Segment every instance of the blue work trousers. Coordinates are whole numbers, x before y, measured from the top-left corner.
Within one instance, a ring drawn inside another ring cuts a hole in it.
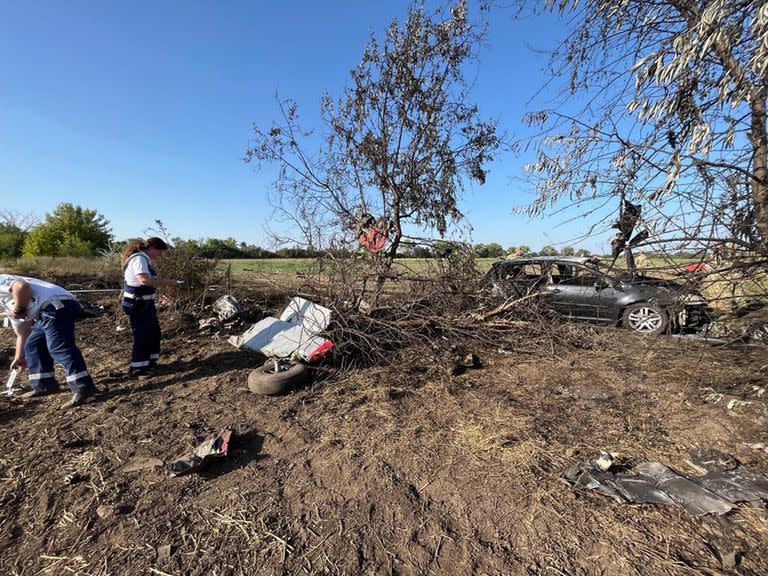
[[[96,387],[87,369],[83,356],[75,342],[75,322],[80,312],[80,305],[74,300],[63,300],[55,304],[48,304],[41,309],[39,318],[35,321],[24,347],[24,351],[28,369],[30,385],[35,390],[43,392],[58,390],[54,372],[54,361],[63,366],[68,387],[74,392],[96,393]]]
[[[161,331],[154,300],[132,300],[124,299],[122,306],[125,313],[129,316],[133,337],[133,343],[129,373],[141,372],[154,367],[157,363],[160,352]]]

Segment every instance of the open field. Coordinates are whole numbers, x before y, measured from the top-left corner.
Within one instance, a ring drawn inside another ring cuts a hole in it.
[[[218,270],[224,270],[230,266],[233,273],[249,272],[265,274],[280,273],[309,273],[318,266],[318,261],[314,259],[299,259],[226,259],[219,262]],[[436,265],[434,260],[413,258],[404,258],[395,260],[396,269],[407,272],[408,271],[422,272]],[[494,258],[476,259],[477,268],[483,272],[488,270],[493,262],[499,260]]]
[[[119,265],[116,254],[104,258],[46,257],[28,258],[0,261],[0,269],[8,269],[21,274],[36,274],[44,276],[48,274],[90,275],[119,274]],[[217,270],[224,272],[229,268],[233,274],[247,273],[266,274],[284,274],[309,273],[318,267],[318,260],[310,258],[271,258],[267,259],[223,259],[218,262]],[[678,271],[682,266],[695,262],[695,259],[680,257],[649,258],[646,265],[650,269],[665,271]],[[423,272],[437,266],[437,259],[402,258],[395,261],[396,268],[403,271]],[[500,258],[477,258],[474,263],[480,272],[486,272]],[[618,260],[616,270],[622,269],[623,259]],[[603,261],[606,266],[609,262],[604,256]]]
[[[29,400],[1,397],[0,422],[5,445],[0,460],[0,574],[53,574],[112,575],[433,574],[611,574],[728,574],[722,559],[736,550],[739,574],[768,574],[768,518],[765,511],[743,506],[724,517],[691,517],[679,508],[621,504],[592,492],[576,492],[559,479],[564,469],[602,449],[620,453],[630,464],[650,458],[691,474],[687,454],[696,447],[713,447],[733,455],[752,470],[768,474],[766,421],[768,377],[765,350],[719,348],[668,337],[644,338],[622,330],[578,324],[510,323],[504,339],[473,348],[483,366],[452,376],[450,342],[439,339],[397,352],[386,363],[339,373],[332,361],[315,369],[313,385],[285,397],[258,397],[246,389],[247,374],[264,360],[259,354],[237,351],[220,335],[198,331],[197,320],[206,314],[163,311],[164,365],[161,374],[149,382],[124,379],[131,341],[125,320],[111,295],[100,298],[108,313],[78,324],[79,342],[102,393],[97,401],[70,413],[57,409],[67,394]],[[196,475],[172,478],[163,473],[169,462],[225,427],[235,431],[229,458]],[[279,313],[293,288],[274,284],[254,287],[234,285],[234,293],[256,315]],[[162,461],[162,466],[130,470],[150,458]],[[84,279],[64,278],[62,285],[88,287]],[[10,331],[2,331],[0,348],[13,344]],[[731,399],[746,402],[728,409]]]

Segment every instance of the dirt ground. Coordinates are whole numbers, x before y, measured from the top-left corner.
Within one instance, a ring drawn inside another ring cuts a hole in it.
[[[768,515],[744,505],[726,516],[693,518],[679,508],[620,504],[599,494],[578,492],[559,480],[564,469],[601,449],[616,452],[632,462],[653,459],[689,474],[688,453],[696,447],[713,447],[736,456],[746,467],[768,474],[766,410],[768,359],[765,348],[719,348],[669,337],[645,338],[621,330],[570,324],[552,327],[558,345],[514,350],[502,344],[474,350],[483,366],[452,376],[448,343],[400,352],[389,365],[356,370],[340,375],[321,367],[312,386],[284,397],[258,397],[246,389],[247,374],[264,360],[198,330],[196,318],[164,312],[164,365],[158,377],[145,381],[123,379],[129,355],[130,334],[112,296],[104,298],[108,314],[78,324],[80,346],[102,392],[97,401],[70,412],[60,410],[67,393],[30,400],[0,398],[0,523],[1,575],[78,574],[88,575],[421,574],[768,574]],[[171,479],[165,472],[169,462],[226,427],[235,433],[229,458],[198,474]],[[125,467],[150,457],[165,465],[128,472]],[[0,336],[0,348],[13,343],[7,329]],[[752,402],[727,409],[731,398]]]

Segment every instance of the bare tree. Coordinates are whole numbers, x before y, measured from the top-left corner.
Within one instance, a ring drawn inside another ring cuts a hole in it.
[[[34,213],[10,209],[2,209],[0,212],[0,257],[11,258],[16,258],[21,256],[24,244],[31,228],[37,224],[38,220]]]
[[[270,198],[279,215],[291,221],[302,233],[306,242],[314,247],[330,243],[337,234],[347,240],[355,233],[359,237],[361,218],[377,225],[389,236],[381,261],[389,267],[408,226],[434,228],[442,238],[450,225],[463,219],[457,201],[467,179],[485,182],[485,166],[500,143],[495,122],[479,119],[478,107],[468,102],[469,85],[463,76],[482,37],[482,28],[472,23],[464,0],[460,0],[450,11],[428,15],[420,2],[410,8],[405,23],[392,22],[381,45],[372,34],[359,65],[351,71],[351,84],[337,101],[327,94],[322,101],[322,137],[302,128],[295,103],[289,100],[281,102],[282,119],[266,130],[254,125],[255,141],[246,154],[246,160],[276,162],[281,168]],[[313,140],[318,149],[311,150]]]
[[[546,9],[568,16],[572,28],[552,58],[552,73],[568,82],[561,99],[548,102],[541,111],[528,115],[529,123],[541,128],[537,159],[526,168],[534,175],[539,197],[527,210],[537,215],[557,203],[587,203],[594,209],[618,198],[643,206],[642,224],[650,230],[649,243],[664,241],[700,248],[722,242],[765,253],[768,240],[768,140],[766,126],[766,101],[768,86],[768,2],[737,0],[547,0]],[[583,96],[582,105],[575,105],[573,95]]]
[[[39,218],[32,212],[24,212],[20,210],[6,209],[0,209],[0,225],[17,229],[24,233],[28,232],[39,222]]]

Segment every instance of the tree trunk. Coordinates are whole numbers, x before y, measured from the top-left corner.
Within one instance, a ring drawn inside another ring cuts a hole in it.
[[[631,248],[627,245],[625,252],[625,258],[627,267],[631,278],[633,278],[637,275],[637,271],[635,259]]]
[[[752,176],[751,188],[755,207],[756,226],[760,233],[762,242],[760,248],[761,253],[768,253],[768,139],[766,123],[766,101],[758,88],[753,88],[750,95],[751,123],[749,138],[753,148],[753,154],[751,162]]]
[[[392,277],[392,270],[394,261],[402,236],[402,231],[400,221],[397,210],[399,210],[399,204],[396,204],[394,212],[395,215],[393,219],[394,227],[394,232],[391,238],[391,243],[387,251],[381,253],[381,258],[378,264],[379,267],[374,302],[374,306],[378,305],[383,292],[386,279]]]

